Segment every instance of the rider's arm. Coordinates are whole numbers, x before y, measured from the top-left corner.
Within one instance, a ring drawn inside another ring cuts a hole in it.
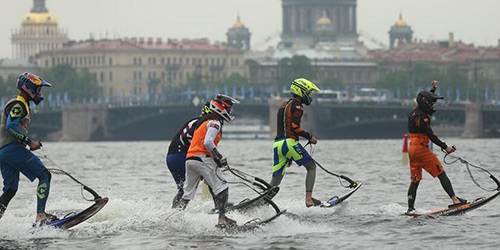
[[[208,122],[206,126],[207,126],[207,131],[205,137],[204,144],[206,149],[210,152],[217,152],[217,148],[215,144],[215,140],[220,131],[221,127],[221,123],[218,121],[211,120],[213,121]]]
[[[292,128],[293,132],[297,135],[305,138],[309,140],[313,137],[312,136],[309,132],[306,131],[300,126],[301,120],[303,113],[303,107],[300,105],[296,105],[292,103],[291,112],[292,112],[291,123]]]
[[[21,129],[21,125],[22,121],[27,114],[27,111],[22,103],[14,103],[11,107],[10,111],[8,111],[8,114],[6,124],[6,131],[10,134],[16,138],[21,142],[25,144],[29,144],[31,140],[30,139]]]
[[[431,84],[432,86],[430,90],[431,93],[435,93],[438,85],[440,83],[436,81],[433,81]]]
[[[425,117],[421,117],[419,118],[422,125],[422,129],[423,131],[433,143],[437,145],[442,149],[446,149],[447,147],[446,143],[440,140],[437,136],[433,131],[430,124],[430,118],[426,116]]]

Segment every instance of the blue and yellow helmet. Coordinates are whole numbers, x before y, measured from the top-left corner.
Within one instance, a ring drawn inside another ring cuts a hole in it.
[[[37,105],[44,99],[41,94],[41,91],[42,87],[51,87],[52,85],[44,80],[40,77],[34,74],[27,72],[26,72],[19,76],[17,83],[17,88],[21,91],[28,95],[33,102]]]

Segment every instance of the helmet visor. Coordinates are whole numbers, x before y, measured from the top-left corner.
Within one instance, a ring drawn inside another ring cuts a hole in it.
[[[232,109],[232,105],[225,101],[221,101],[221,103],[225,110],[230,114],[231,114]]]
[[[41,94],[42,86],[36,86],[36,90],[35,88],[36,92],[36,94],[39,95]]]

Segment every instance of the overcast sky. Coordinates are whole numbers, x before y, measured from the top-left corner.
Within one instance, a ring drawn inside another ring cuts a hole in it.
[[[47,8],[58,20],[60,28],[67,29],[70,39],[87,39],[92,32],[95,39],[106,35],[110,38],[117,37],[134,37],[191,38],[207,37],[213,40],[225,40],[225,33],[235,20],[239,12],[243,22],[252,31],[252,46],[264,49],[266,38],[271,37],[277,42],[281,28],[281,0],[103,0],[47,0]],[[500,1],[496,0],[473,1],[469,0],[358,0],[358,29],[388,45],[388,30],[396,21],[401,9],[405,19],[412,26],[416,37],[426,40],[431,39],[446,39],[450,31],[454,32],[457,40],[484,45],[497,45],[500,37]],[[10,37],[12,30],[20,28],[20,23],[24,14],[28,13],[33,4],[33,0],[0,0],[0,58],[11,57]]]

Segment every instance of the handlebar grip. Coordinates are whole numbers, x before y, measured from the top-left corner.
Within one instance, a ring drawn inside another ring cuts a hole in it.
[[[271,188],[271,185],[269,183],[258,177],[255,177],[255,180],[266,186],[267,189]]]
[[[495,176],[491,175],[490,174],[490,178],[497,184],[497,190],[500,190],[500,182]]]
[[[357,182],[356,182],[349,178],[343,175],[340,175],[340,179],[341,178],[349,182],[350,184],[350,188],[353,188],[357,186],[358,185]]]
[[[96,201],[101,199],[102,197],[98,195],[95,191],[90,188],[86,186],[83,186],[84,190],[85,190],[92,194],[94,197]]]

